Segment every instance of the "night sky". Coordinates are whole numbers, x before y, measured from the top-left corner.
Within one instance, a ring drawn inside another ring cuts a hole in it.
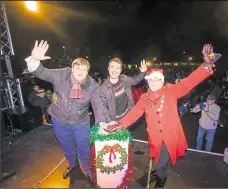
[[[52,59],[61,53],[63,45],[66,46],[71,56],[76,57],[78,47],[83,51],[89,46],[90,48],[90,60],[93,67],[107,67],[108,56],[115,52],[127,64],[139,64],[141,58],[150,59],[155,56],[158,57],[158,61],[187,61],[188,56],[192,56],[194,61],[202,61],[201,52],[203,44],[208,43],[212,43],[215,47],[215,51],[223,54],[223,58],[217,65],[222,68],[228,68],[228,11],[228,2],[198,1],[183,2],[175,1],[171,2],[167,1],[154,2],[150,1],[110,1],[105,2],[87,1],[82,2],[78,1],[64,2],[63,1],[53,2],[43,1],[39,3],[40,8],[40,12],[36,14],[29,12],[24,6],[23,2],[6,2],[7,12],[15,51],[16,55],[22,59],[29,55],[36,39],[40,40],[43,39],[48,41],[51,47],[47,54],[52,55]]]

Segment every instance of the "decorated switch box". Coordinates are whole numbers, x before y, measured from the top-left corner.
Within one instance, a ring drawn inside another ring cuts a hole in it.
[[[127,188],[130,178],[131,180],[132,174],[132,138],[130,134],[127,130],[123,130],[116,132],[104,134],[100,133],[100,125],[96,125],[91,128],[90,138],[91,148],[91,166],[93,174],[97,187],[104,188]]]

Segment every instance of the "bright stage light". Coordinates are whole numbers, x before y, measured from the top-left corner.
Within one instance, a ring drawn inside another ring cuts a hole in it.
[[[25,3],[28,10],[29,10],[33,12],[37,11],[38,7],[37,2],[33,1],[26,1]]]

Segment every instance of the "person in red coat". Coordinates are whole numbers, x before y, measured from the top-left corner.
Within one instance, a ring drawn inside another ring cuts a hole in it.
[[[117,131],[121,129],[126,129],[142,116],[145,113],[147,124],[147,128],[149,148],[149,157],[155,159],[155,169],[151,175],[151,183],[156,180],[155,188],[163,188],[166,182],[167,176],[167,170],[169,162],[175,165],[178,157],[184,156],[187,148],[187,144],[185,136],[178,113],[177,104],[177,100],[190,92],[194,87],[213,74],[212,66],[214,62],[222,56],[219,54],[213,53],[213,46],[209,45],[204,45],[203,50],[204,63],[186,78],[177,84],[168,84],[164,85],[164,79],[163,70],[158,68],[150,69],[145,78],[148,82],[149,88],[147,93],[143,94],[137,104],[115,125],[111,125],[106,128],[107,132]]]

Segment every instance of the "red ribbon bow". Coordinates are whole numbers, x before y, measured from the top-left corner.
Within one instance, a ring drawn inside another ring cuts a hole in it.
[[[109,162],[112,163],[112,154],[115,160],[116,158],[116,154],[114,153],[119,151],[119,149],[120,145],[118,144],[116,144],[112,146],[106,145],[104,147],[105,149],[105,153],[110,153],[109,158]]]

